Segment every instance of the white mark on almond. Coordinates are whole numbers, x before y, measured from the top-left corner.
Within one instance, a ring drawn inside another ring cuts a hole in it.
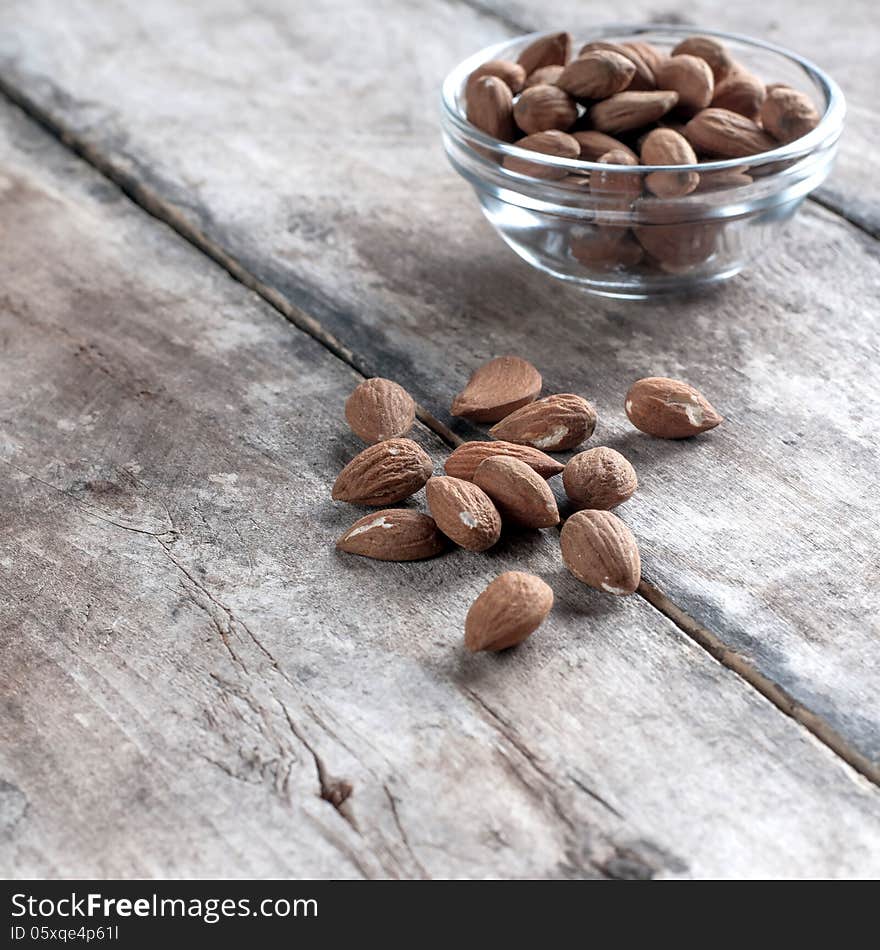
[[[469,528],[474,528],[477,526],[478,522],[474,515],[468,511],[463,511],[459,513],[459,519]]]
[[[378,528],[393,529],[394,525],[387,522],[385,516],[380,516],[368,524],[362,525],[351,530],[347,535],[347,539],[353,538],[368,531]]]

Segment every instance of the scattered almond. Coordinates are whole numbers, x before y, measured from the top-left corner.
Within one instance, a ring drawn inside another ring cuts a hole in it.
[[[692,165],[697,163],[697,158],[689,142],[679,132],[666,128],[656,128],[648,134],[641,145],[641,163],[647,165]],[[694,191],[699,183],[700,178],[699,173],[692,171],[658,172],[649,173],[645,179],[645,184],[649,191],[660,197],[668,198],[684,196]],[[685,57],[674,57],[680,59]]]
[[[400,438],[380,442],[365,449],[346,465],[336,480],[331,494],[334,500],[378,507],[396,503],[410,496],[420,489],[430,477],[433,470],[432,460],[422,448],[412,440]]]
[[[776,85],[768,88],[766,98],[762,106],[760,116],[764,128],[780,142],[786,144],[807,134],[817,126],[820,120],[820,116],[813,103],[806,94],[786,86]]]
[[[776,147],[776,142],[764,131],[747,117],[725,109],[712,107],[703,110],[688,122],[684,131],[685,136],[697,151],[724,158],[737,158],[768,151]]]
[[[506,142],[512,141],[515,136],[515,127],[513,117],[513,96],[507,84],[496,76],[488,75],[479,78],[468,85],[466,96],[467,104],[466,116],[469,122],[485,133]]]
[[[609,511],[582,510],[569,517],[561,530],[561,547],[563,561],[573,575],[587,585],[611,594],[624,595],[634,593],[640,581],[640,558],[637,543],[631,531],[622,521]]]
[[[685,382],[668,378],[650,377],[639,380],[630,387],[625,400],[626,414],[635,427],[646,433],[660,438],[673,439],[686,438],[711,429],[721,423],[723,419],[699,391]]]
[[[561,32],[540,37],[523,50],[518,58],[518,62],[523,68],[527,75],[545,66],[566,65],[570,56],[572,44],[572,37],[566,32]]]
[[[337,549],[349,553],[385,561],[409,561],[430,558],[440,554],[445,548],[444,538],[432,517],[410,509],[387,509],[369,514],[359,520],[341,536],[336,545]]]
[[[555,497],[545,480],[523,461],[508,456],[486,458],[477,468],[473,477],[473,483],[482,489],[493,501],[503,518],[527,528],[537,529],[557,525],[560,519]]]
[[[519,459],[529,465],[543,478],[549,478],[560,473],[564,468],[563,464],[535,448],[506,441],[471,441],[458,446],[448,457],[443,467],[448,475],[467,480],[472,480],[478,466],[486,458],[500,456],[508,456]]]
[[[500,356],[485,362],[473,372],[464,390],[454,398],[451,409],[452,415],[464,417],[480,422],[497,422],[515,410],[535,400],[539,394],[542,386],[542,376],[530,362],[515,356]]]
[[[405,389],[391,380],[377,377],[360,382],[345,402],[345,416],[353,432],[365,442],[374,443],[407,435],[415,421],[415,402]]]
[[[519,644],[538,628],[552,608],[554,598],[552,590],[544,581],[534,575],[511,570],[495,578],[477,598],[469,609],[465,624],[465,644],[469,651],[499,651]]]
[[[635,73],[635,67],[631,60],[619,52],[603,49],[589,51],[571,62],[557,79],[558,86],[577,99],[601,99],[622,91],[628,87]]]
[[[636,490],[638,483],[635,471],[627,459],[614,449],[601,446],[577,454],[567,463],[562,475],[565,492],[571,501],[580,508],[610,510],[628,500]]]
[[[491,60],[482,64],[469,75],[467,89],[478,79],[488,75],[495,76],[505,82],[514,95],[518,93],[523,89],[526,79],[526,72],[520,64],[504,60]]]
[[[714,88],[714,79],[712,70],[706,61],[694,55],[680,54],[668,58],[660,68],[657,78],[657,82],[660,89],[677,91],[679,97],[678,104],[680,109],[689,113],[693,113],[707,107],[712,100]]]
[[[711,102],[713,107],[726,109],[745,116],[753,121],[758,119],[765,96],[765,88],[763,83],[755,76],[740,67],[735,67],[716,87]]]
[[[566,451],[580,444],[592,435],[597,421],[596,411],[584,398],[572,394],[556,394],[538,400],[515,411],[490,428],[490,435],[510,442],[527,445],[546,451]]]
[[[643,92],[621,92],[595,104],[590,111],[590,117],[594,127],[601,132],[613,134],[639,128],[657,120],[671,110],[678,103],[678,94],[673,91],[647,91]]]
[[[499,539],[502,525],[500,515],[488,495],[480,488],[471,482],[448,476],[438,476],[428,479],[426,486],[426,494],[428,506],[439,529],[455,543],[471,551],[483,551],[495,544]]]
[[[734,68],[734,61],[725,47],[721,42],[713,38],[704,36],[693,36],[687,38],[678,44],[672,51],[672,57],[685,54],[697,57],[705,61],[710,67],[716,82],[723,80],[728,73]]]
[[[565,131],[573,125],[578,116],[576,103],[566,91],[554,85],[536,85],[524,90],[513,107],[513,117],[517,126],[528,135],[550,130]]]

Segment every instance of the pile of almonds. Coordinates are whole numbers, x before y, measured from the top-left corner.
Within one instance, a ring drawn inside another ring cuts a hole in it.
[[[617,596],[634,593],[640,581],[640,556],[635,536],[611,510],[628,500],[637,489],[637,475],[628,460],[612,448],[600,446],[577,453],[564,464],[547,453],[574,450],[593,435],[598,419],[592,404],[576,394],[555,394],[540,398],[543,377],[530,362],[515,356],[500,356],[480,366],[453,402],[452,413],[479,423],[491,423],[491,441],[468,441],[455,448],[444,462],[445,475],[435,476],[432,458],[409,437],[417,409],[411,396],[395,382],[381,378],[367,379],[355,388],[345,404],[345,416],[353,432],[370,445],[349,462],[338,476],[331,492],[334,500],[381,509],[358,519],[336,542],[340,551],[387,561],[410,561],[438,556],[452,543],[470,551],[483,552],[498,542],[505,524],[525,530],[558,526],[561,517],[548,480],[561,474],[564,492],[577,511],[566,520],[560,535],[562,560],[572,574],[586,585]],[[465,626],[465,643],[469,650],[501,650],[519,643],[537,628],[552,608],[553,592],[543,580],[529,573],[509,571],[494,579],[470,607]],[[669,439],[684,439],[717,426],[723,419],[696,389],[678,380],[650,376],[631,385],[623,405],[632,424],[649,435]],[[408,508],[387,508],[413,495],[424,486],[430,515]]]
[[[523,50],[517,61],[495,60],[484,63],[471,74],[466,85],[466,116],[473,125],[499,140],[548,155],[614,165],[693,165],[704,159],[735,159],[765,152],[804,136],[818,124],[820,117],[808,95],[783,84],[766,85],[733,57],[719,40],[706,36],[689,36],[674,47],[669,55],[647,42],[589,42],[571,59],[572,36],[564,32],[541,37]],[[698,172],[658,172],[645,176],[647,193],[666,199],[695,192],[701,184]],[[536,177],[579,180],[561,169],[509,157],[503,162],[508,169]],[[706,183],[709,188],[728,184],[729,173]],[[751,181],[745,172],[736,172],[737,184]],[[596,184],[583,181],[593,191]]]

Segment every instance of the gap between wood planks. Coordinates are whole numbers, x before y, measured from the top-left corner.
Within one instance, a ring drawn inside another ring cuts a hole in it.
[[[178,209],[90,144],[76,131],[66,127],[24,93],[0,77],[0,93],[114,184],[138,206],[163,223],[226,271],[233,278],[257,294],[292,324],[310,336],[360,375],[367,378],[373,375],[367,361],[348,347],[311,315],[292,304],[277,290],[259,279],[203,232]],[[649,581],[642,579],[637,593],[719,663],[742,679],[784,714],[795,721],[852,768],[874,784],[880,786],[880,767],[847,742],[828,722],[796,700],[781,686],[754,667],[747,659],[726,645],[721,638],[688,615]],[[423,407],[418,406],[418,419],[451,447],[464,441]]]

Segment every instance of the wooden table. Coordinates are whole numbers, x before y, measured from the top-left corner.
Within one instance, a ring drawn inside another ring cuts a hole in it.
[[[664,9],[664,16],[750,33],[795,48],[835,74],[850,102],[848,125],[835,177],[800,212],[768,257],[713,295],[636,305],[593,299],[534,272],[501,245],[441,153],[436,95],[444,73],[468,53],[519,31],[608,20],[598,2],[472,2],[221,0],[210,3],[6,0],[0,39],[0,527],[0,685],[0,872],[10,876],[598,877],[869,876],[880,874],[880,705],[877,433],[880,197],[875,168],[877,4],[717,4],[700,0]],[[556,532],[508,539],[484,556],[458,551],[431,562],[391,565],[336,554],[333,541],[361,512],[329,500],[329,484],[360,445],[342,421],[343,399],[363,375],[387,375],[409,388],[424,409],[415,437],[441,465],[452,441],[484,434],[449,416],[450,398],[477,363],[505,351],[533,359],[551,391],[583,392],[601,414],[596,442],[620,448],[637,466],[642,487],[623,514],[642,543],[645,580],[637,596],[614,600],[583,588],[561,567]],[[557,606],[540,633],[510,655],[469,657],[462,648],[462,620],[473,597],[502,569],[532,568],[554,586]],[[705,391],[728,421],[692,443],[662,443],[634,432],[621,411],[621,393],[641,375],[681,375]],[[635,0],[626,19],[651,20],[657,6]]]

